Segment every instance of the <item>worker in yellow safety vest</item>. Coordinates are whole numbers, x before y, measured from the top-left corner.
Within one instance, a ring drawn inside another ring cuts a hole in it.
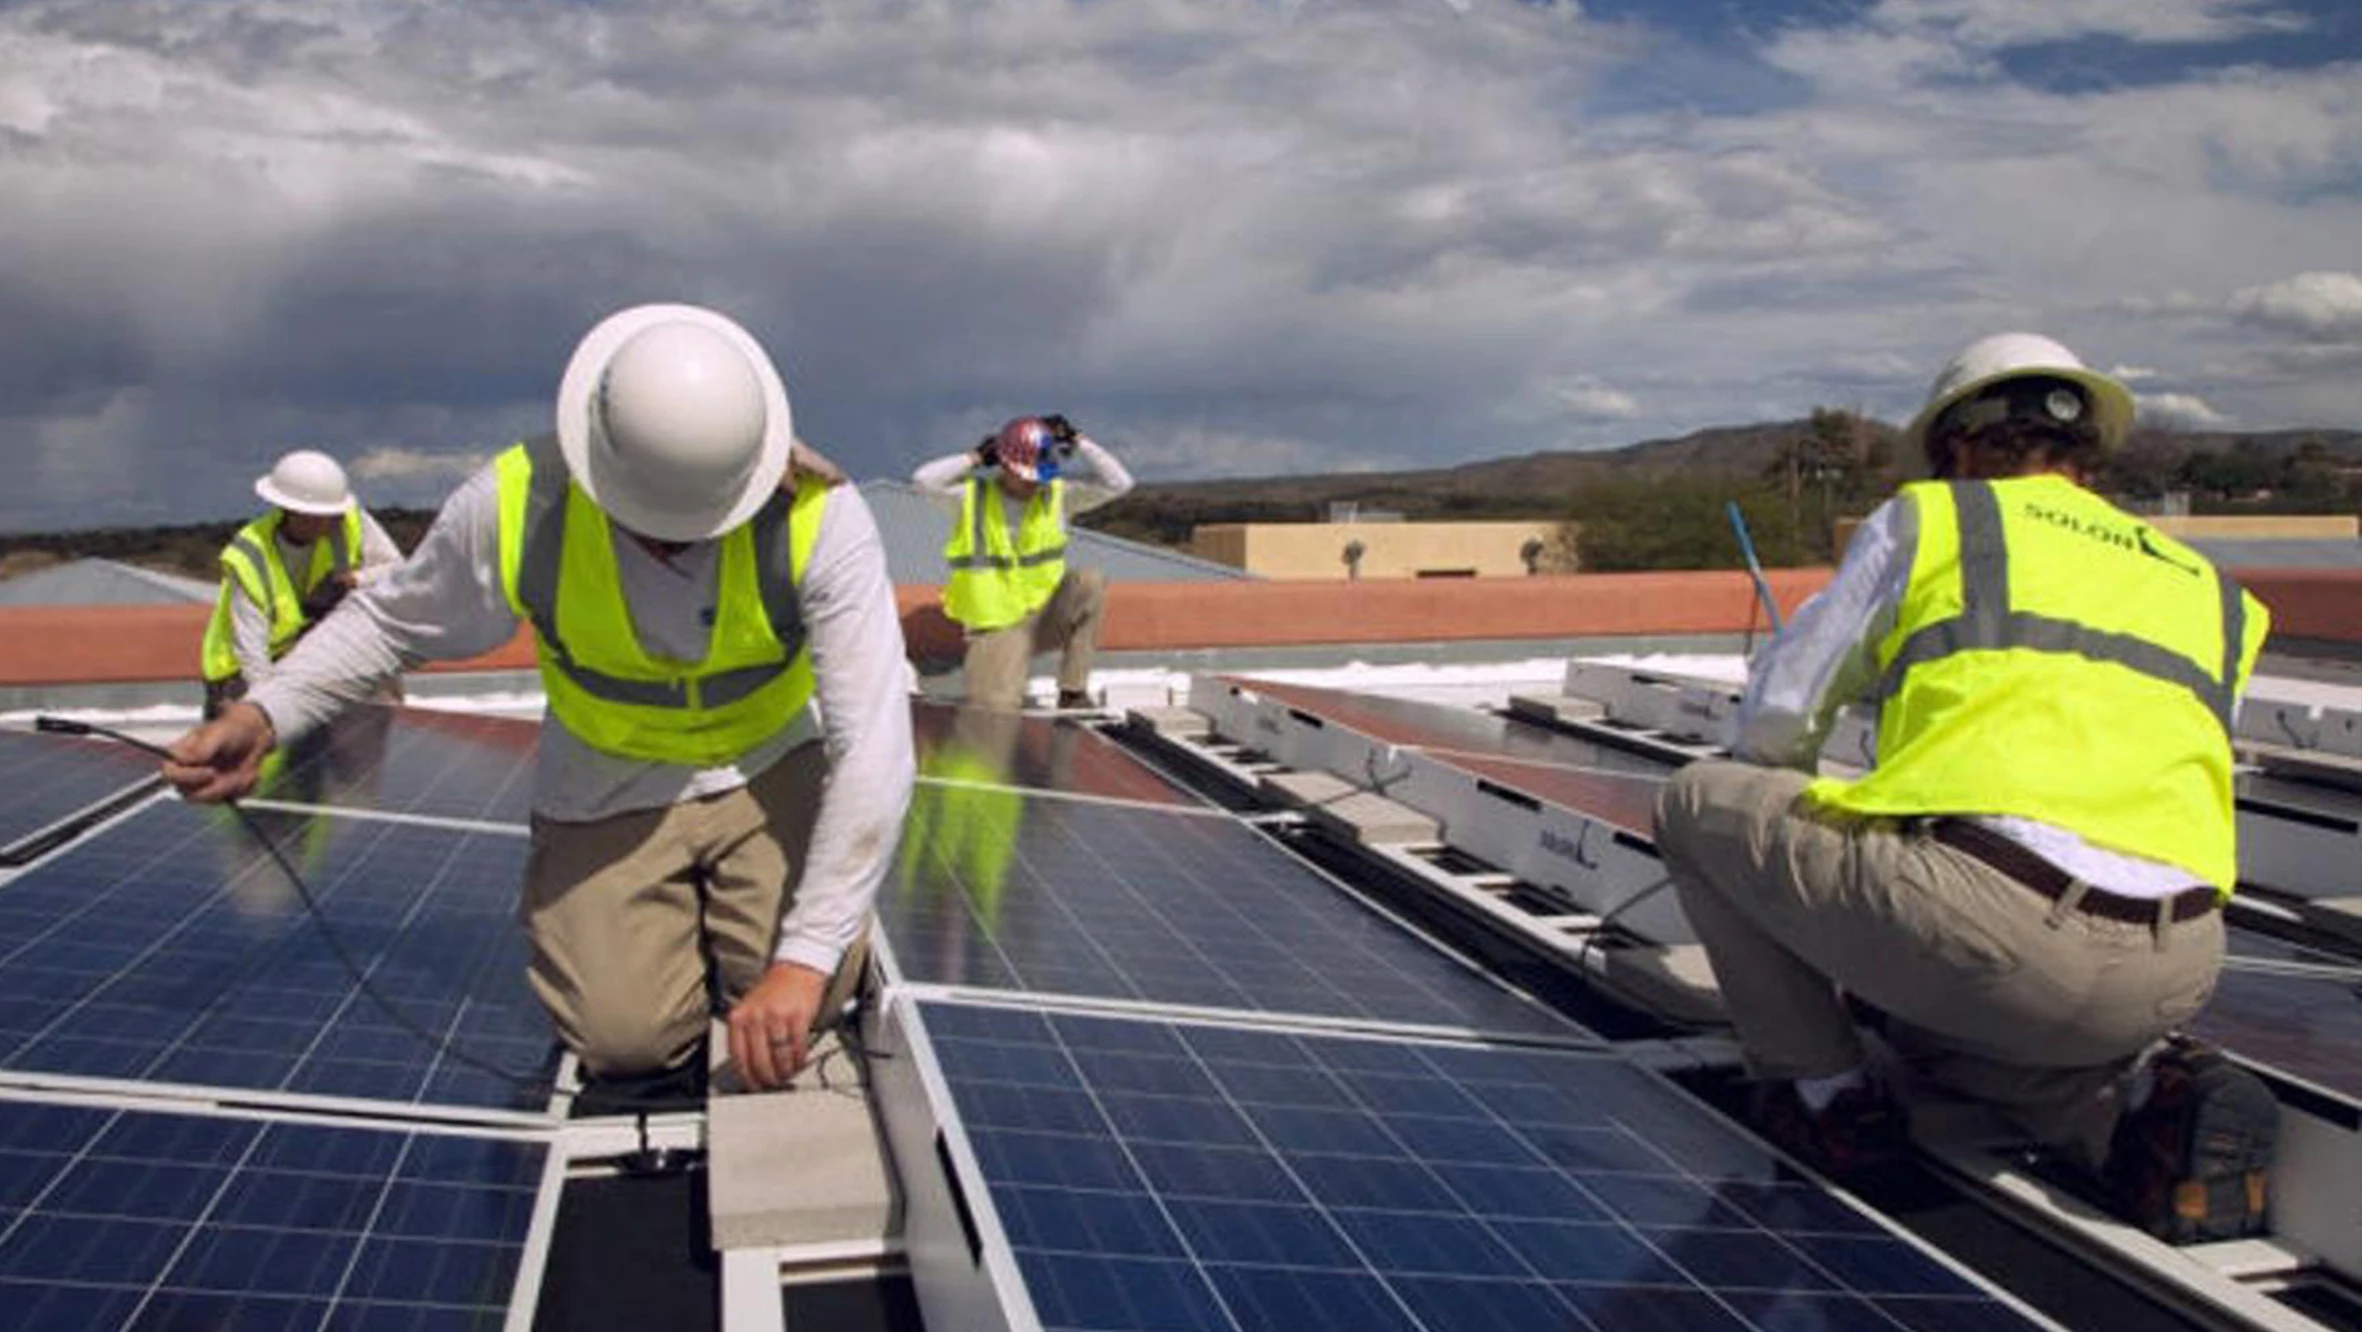
[[[232,799],[250,788],[263,756],[307,733],[413,661],[478,655],[531,626],[548,705],[536,762],[532,843],[520,914],[533,948],[527,976],[562,1039],[609,1096],[669,1097],[703,1086],[708,1016],[724,1013],[737,1077],[752,1088],[781,1087],[806,1060],[813,1031],[836,1022],[860,979],[870,907],[892,857],[914,774],[903,643],[878,531],[858,490],[794,435],[786,389],[764,349],[737,322],[700,307],[650,304],[610,315],[580,341],[558,387],[554,431],[501,453],[454,492],[413,558],[314,631],[246,698],[177,742],[165,775],[192,800]]]
[[[402,556],[384,530],[352,497],[343,468],[324,452],[302,449],[284,455],[252,488],[274,508],[243,527],[220,552],[221,584],[201,645],[200,666],[206,690],[205,715],[209,718],[269,673],[271,666],[352,589],[399,563]]]
[[[1075,429],[1062,415],[1015,418],[970,451],[933,460],[917,469],[913,482],[954,516],[944,553],[949,574],[942,598],[945,614],[964,628],[964,699],[970,706],[1015,710],[1023,705],[1030,662],[1037,652],[1060,650],[1056,703],[1061,710],[1091,707],[1089,680],[1105,597],[1105,574],[1096,568],[1068,566],[1069,519],[1128,493],[1133,479],[1105,448]],[[1062,462],[1079,458],[1088,470],[1069,479]]]
[[[1934,471],[1874,511],[1853,538],[1831,585],[1798,612],[1752,666],[1732,761],[1693,763],[1670,782],[1657,809],[1657,847],[1713,969],[1757,1082],[1756,1123],[1773,1142],[1838,1175],[1870,1171],[1901,1152],[1906,1101],[1926,1093],[1981,1103],[2087,1176],[2134,1223],[2177,1242],[2251,1234],[2261,1228],[2277,1107],[2268,1088],[2217,1051],[2175,1034],[2211,994],[2225,947],[2221,910],[2236,878],[2231,733],[2235,706],[2269,627],[2265,608],[2197,552],[2085,488],[2132,423],[2130,393],[2047,337],[2013,332],[1975,341],[1944,368],[1908,433]],[[1875,766],[1856,777],[1816,777],[1819,748],[1839,707],[1860,700],[1878,709]],[[1871,1070],[1843,994],[1880,1016],[1895,1065]]]

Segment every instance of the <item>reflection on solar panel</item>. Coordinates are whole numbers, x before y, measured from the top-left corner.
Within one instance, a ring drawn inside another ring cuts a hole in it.
[[[2191,1026],[2192,1032],[2249,1058],[2362,1101],[2362,989],[2351,976],[2355,961],[2234,927],[2228,948],[2235,961],[2224,969],[2214,996]],[[2235,962],[2241,957],[2280,962],[2310,963],[2346,969],[2344,976],[2318,977],[2273,974],[2242,969]]]
[[[1671,770],[1661,762],[1555,732],[1464,708],[1240,677],[1232,681],[1243,688],[1388,744],[1418,748],[1435,759],[1505,787],[1598,818],[1644,836],[1651,835],[1656,796]]]
[[[1041,1326],[1054,1332],[1096,1329],[1683,1329],[1772,1332],[1965,1332],[2035,1326],[1958,1274],[1817,1187],[1784,1173],[1767,1154],[1646,1075],[1604,1056],[1047,1014],[930,1001],[919,1012]]]
[[[0,730],[0,769],[11,774],[8,798],[0,804],[0,864],[9,864],[38,848],[30,845],[35,835],[66,819],[158,782],[157,762],[123,746],[54,735]]]
[[[1165,780],[1099,732],[1079,722],[913,701],[914,742],[922,775],[943,779],[987,782],[1038,790],[1175,805],[1198,805],[1196,798]]]
[[[1314,713],[1389,744],[1577,769],[1604,769],[1641,775],[1663,775],[1662,763],[1611,747],[1472,709],[1417,700],[1232,676],[1230,681],[1258,694]]]
[[[274,800],[521,824],[528,818],[538,725],[531,721],[425,709],[369,706],[353,709],[291,748],[284,769],[269,776],[256,795]]]
[[[1572,1032],[1572,1025],[1468,970],[1357,902],[1281,849],[1229,818],[1024,796],[1014,792],[927,786],[917,793],[894,878],[881,891],[879,912],[905,980],[1504,1032]]]
[[[538,727],[536,722],[425,709],[373,707],[355,708],[290,748],[283,769],[268,774],[256,797],[281,801],[520,824],[528,819]]]
[[[502,1079],[444,1058],[362,996],[277,868],[228,814],[168,802],[152,805],[0,886],[0,1068],[389,1100],[511,1107],[521,1094]],[[310,883],[339,937],[404,1014],[479,1059],[522,1072],[540,1067],[551,1048],[546,1019],[524,984],[525,945],[511,919],[526,840],[371,820],[257,813]]]
[[[542,1169],[543,1147],[519,1142],[0,1100],[0,1329],[475,1328],[500,1325],[510,1299]]]

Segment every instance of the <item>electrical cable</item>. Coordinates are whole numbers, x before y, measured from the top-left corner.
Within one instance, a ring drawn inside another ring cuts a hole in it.
[[[324,942],[359,990],[382,1014],[445,1058],[495,1078],[528,1097],[549,1098],[565,1090],[551,1079],[517,1072],[467,1052],[402,1011],[375,984],[332,927],[306,881],[267,832],[239,800],[223,801],[286,877]],[[573,1102],[590,1108],[628,1111],[638,1116],[642,1148],[632,1155],[665,1164],[631,1173],[670,1173],[680,1168],[679,1149],[650,1147],[646,1141],[649,1115],[701,1111],[707,1107],[703,1099],[646,1100],[586,1084],[572,1091]],[[178,761],[165,747],[111,728],[78,720],[45,715],[34,718],[36,731],[99,738],[123,744],[166,761]],[[890,1057],[863,1045],[855,1025],[839,1015],[835,1027],[845,1046],[864,1059]]]

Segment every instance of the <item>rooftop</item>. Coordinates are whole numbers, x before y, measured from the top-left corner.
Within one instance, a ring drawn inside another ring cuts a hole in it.
[[[1118,583],[1102,641],[1107,717],[978,718],[936,700],[957,690],[929,587],[901,591],[923,691],[912,701],[925,774],[879,913],[874,970],[859,1026],[799,1091],[633,1115],[582,1102],[528,991],[513,916],[536,728],[529,650],[516,645],[412,682],[441,706],[370,712],[293,756],[238,824],[156,794],[149,760],[97,740],[11,731],[43,708],[161,738],[185,725],[201,606],[0,609],[0,755],[41,776],[0,799],[0,1132],[0,1282],[29,1326],[318,1325],[975,1329],[1681,1327],[1737,1329],[2202,1328],[2352,1332],[2350,1293],[2361,1279],[2362,971],[2362,791],[2362,574],[2255,570],[2244,581],[2274,607],[2278,635],[2240,721],[2243,876],[2224,985],[2199,1027],[2256,1063],[2279,1093],[2292,1152],[2268,1240],[2176,1250],[2124,1233],[1982,1122],[1929,1125],[1917,1163],[1873,1188],[1833,1191],[1735,1126],[1736,1049],[1649,842],[1648,798],[1672,767],[1724,744],[1755,602],[1737,574],[1602,575],[1465,584]],[[1791,609],[1827,571],[1772,575]]]

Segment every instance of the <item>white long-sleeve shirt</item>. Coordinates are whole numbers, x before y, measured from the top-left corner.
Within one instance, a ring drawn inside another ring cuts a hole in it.
[[[1910,575],[1918,541],[1917,506],[1898,497],[1879,506],[1855,533],[1831,583],[1797,611],[1755,661],[1740,709],[1734,755],[1753,763],[1814,771],[1821,746],[1841,707],[1867,697],[1877,682],[1876,645],[1894,628]],[[2160,898],[2201,883],[2179,866],[2095,846],[2073,832],[2038,821],[2009,816],[1980,816],[1975,819],[2093,887],[2128,897]]]
[[[233,579],[224,578],[231,601],[232,642],[243,678],[250,686],[265,678],[277,667],[269,652],[271,621],[264,608],[247,595],[242,584]],[[366,509],[359,511],[362,538],[358,564],[354,571],[358,583],[365,585],[388,573],[404,559],[396,544]],[[307,568],[313,547],[290,540],[283,523],[275,537],[279,559],[291,574]]]
[[[798,596],[815,670],[817,704],[829,773],[791,907],[781,925],[776,958],[831,972],[861,927],[892,858],[915,773],[901,631],[879,533],[857,488],[839,485],[830,492]],[[500,584],[497,482],[488,466],[455,490],[413,556],[388,576],[346,598],[249,697],[269,715],[284,745],[409,665],[476,655],[507,642],[519,625]],[[533,803],[538,816],[564,824],[673,804],[743,786],[783,756],[795,737],[777,736],[730,764],[707,769],[624,758],[596,750],[550,717],[539,732]],[[719,542],[701,542],[663,559],[619,531],[612,542],[630,619],[645,650],[687,662],[705,658],[716,604]]]
[[[1061,473],[1064,518],[1069,519],[1120,498],[1133,488],[1134,480],[1126,469],[1106,449],[1087,436],[1077,434],[1075,456],[1089,466],[1088,476]],[[929,461],[915,470],[912,481],[941,509],[956,518],[963,500],[968,477],[975,464],[972,452],[961,452]],[[1023,502],[1001,491],[1008,530],[1015,532],[1022,516]]]

